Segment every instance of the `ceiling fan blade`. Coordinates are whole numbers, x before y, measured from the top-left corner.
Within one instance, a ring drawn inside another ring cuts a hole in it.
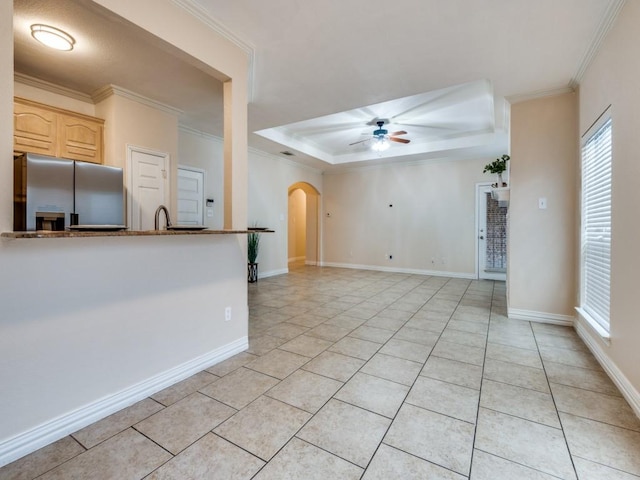
[[[371,139],[366,139],[364,140],[359,141],[352,143],[350,143],[349,146],[355,145],[358,144],[369,141]]]
[[[403,135],[407,134],[407,132],[402,130],[400,131],[395,132],[388,134],[391,136]]]
[[[397,138],[393,137],[389,137],[389,140],[395,142],[407,144],[410,143],[410,140],[408,139]]]

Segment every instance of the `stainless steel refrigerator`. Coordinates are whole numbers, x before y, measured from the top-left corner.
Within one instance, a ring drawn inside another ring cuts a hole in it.
[[[70,222],[70,217],[74,207],[73,189],[74,175],[74,162],[70,160],[60,159],[34,154],[25,154],[16,158],[14,164],[14,230],[18,231],[33,230],[63,230]]]
[[[123,172],[121,168],[75,161],[74,203],[77,225],[101,227],[112,226],[124,226],[123,215]]]
[[[28,153],[16,158],[14,164],[14,231],[37,230],[61,230],[78,225],[98,228],[105,227],[124,226],[124,209],[123,170],[119,168]]]

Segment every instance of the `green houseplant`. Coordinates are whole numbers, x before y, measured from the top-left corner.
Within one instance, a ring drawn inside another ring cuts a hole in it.
[[[497,183],[491,185],[494,188],[500,188],[508,186],[502,179],[502,173],[507,169],[507,163],[510,159],[509,155],[504,154],[499,158],[488,164],[484,168],[483,173],[488,173],[497,174],[498,179]]]
[[[258,280],[258,265],[256,261],[259,251],[260,234],[254,231],[250,231],[247,236],[248,246],[248,280],[251,284]]]

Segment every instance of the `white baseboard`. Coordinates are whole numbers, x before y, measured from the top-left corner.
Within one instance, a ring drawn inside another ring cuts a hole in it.
[[[436,271],[430,270],[410,269],[393,267],[389,267],[373,265],[363,265],[343,263],[327,262],[322,262],[320,266],[327,267],[331,267],[378,271],[393,273],[401,273],[421,275],[469,279],[477,279],[475,273],[465,273],[458,272]]]
[[[584,342],[613,382],[618,388],[633,410],[636,415],[640,418],[640,393],[620,370],[607,354],[602,345],[595,340],[586,321],[579,317],[575,323],[577,333]]]
[[[259,270],[258,275],[258,279],[266,278],[279,275],[286,274],[289,272],[288,268],[284,268],[286,269],[273,270],[262,273]]]
[[[309,260],[305,260],[305,265],[310,266],[319,266],[320,264],[320,263],[315,261]]]
[[[149,378],[139,383],[114,394],[102,398],[82,407],[46,422],[30,430],[5,440],[0,441],[0,467],[26,455],[137,402],[192,375],[212,366],[248,348],[248,337],[243,337],[233,342],[223,346],[183,364]]]
[[[513,319],[542,323],[546,323],[564,326],[573,326],[575,322],[575,317],[568,315],[557,314],[519,309],[508,308],[507,314],[508,318]]]

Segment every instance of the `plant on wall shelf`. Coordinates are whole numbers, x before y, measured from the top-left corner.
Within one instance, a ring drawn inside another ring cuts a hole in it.
[[[502,174],[507,168],[507,163],[510,159],[509,155],[504,154],[502,157],[498,158],[484,167],[483,173],[488,173],[497,174],[498,178],[498,182],[492,185],[493,188],[500,188],[508,186],[502,179]]]
[[[258,264],[256,262],[259,251],[260,233],[252,231],[247,234],[248,246],[248,281],[252,283],[257,281],[257,268]]]

